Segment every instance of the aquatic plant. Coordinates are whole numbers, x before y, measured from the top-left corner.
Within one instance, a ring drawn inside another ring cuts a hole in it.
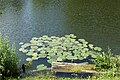
[[[2,74],[2,78],[5,78],[6,76],[9,77],[7,76],[17,77],[19,75],[18,71],[18,67],[17,67],[19,62],[16,50],[14,46],[11,47],[13,48],[10,48],[9,43],[9,42],[8,38],[3,38],[3,40],[1,34],[0,37],[0,73]]]
[[[95,69],[98,71],[108,71],[106,72],[110,75],[117,72],[120,72],[120,56],[118,55],[113,55],[113,52],[112,54],[111,49],[108,49],[108,52],[103,52],[100,54],[96,54],[96,59],[92,60],[95,65]]]
[[[61,61],[70,60],[72,61],[77,60],[81,60],[86,58],[91,55],[92,57],[96,57],[95,54],[100,52],[102,49],[100,47],[96,47],[92,44],[89,44],[86,40],[82,39],[77,39],[77,37],[73,34],[69,34],[71,35],[66,35],[63,37],[50,36],[50,37],[46,35],[43,36],[38,38],[37,37],[33,37],[30,42],[31,43],[25,43],[21,42],[21,44],[20,42],[21,48],[18,50],[21,51],[27,55],[29,57],[25,60],[30,61],[37,60],[41,58],[48,58],[47,62],[51,64],[53,62]]]

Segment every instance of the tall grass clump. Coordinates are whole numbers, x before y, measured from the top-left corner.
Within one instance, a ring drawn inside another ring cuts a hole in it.
[[[2,74],[2,78],[9,77],[17,77],[18,75],[18,66],[17,66],[19,62],[18,57],[18,53],[17,53],[15,48],[13,44],[11,48],[10,49],[9,40],[8,38],[2,38],[1,34],[0,36],[0,74]]]
[[[108,52],[102,52],[101,54],[97,54],[96,57],[97,58],[93,60],[93,64],[94,63],[96,67],[94,68],[98,71],[100,71],[107,72],[105,73],[111,76],[111,74],[114,76],[120,73],[120,56],[118,55],[113,55],[113,52],[112,54],[111,49],[108,49]]]

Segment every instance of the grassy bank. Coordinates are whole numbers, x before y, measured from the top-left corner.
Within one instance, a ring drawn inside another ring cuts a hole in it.
[[[28,76],[30,77],[26,77],[21,79],[6,79],[9,80],[120,80],[120,76],[113,77],[113,76],[108,77],[104,76],[95,77],[97,76],[95,76],[91,78],[85,78],[87,79],[79,78],[63,78],[52,76],[36,76],[32,77],[34,76]]]

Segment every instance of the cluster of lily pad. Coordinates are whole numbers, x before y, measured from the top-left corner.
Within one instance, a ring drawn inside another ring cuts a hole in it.
[[[90,54],[92,57],[96,57],[94,56],[98,51],[99,53],[102,49],[99,47],[95,47],[94,45],[90,44],[86,41],[83,39],[77,39],[77,37],[73,34],[69,34],[71,35],[66,35],[63,37],[50,36],[50,37],[46,35],[43,36],[39,38],[35,37],[33,37],[31,41],[29,42],[31,43],[25,43],[21,42],[20,45],[21,43],[21,48],[18,50],[21,51],[24,53],[26,53],[27,56],[30,56],[25,60],[30,61],[37,60],[41,58],[48,58],[47,62],[51,64],[53,62],[62,61],[69,60],[73,61],[74,60],[81,60],[89,56]]]

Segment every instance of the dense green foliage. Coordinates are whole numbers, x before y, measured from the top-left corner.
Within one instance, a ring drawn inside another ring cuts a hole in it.
[[[37,76],[26,76],[25,78],[19,79],[10,78],[5,80],[120,80],[120,76],[114,76],[116,77],[110,76],[109,77],[105,75],[97,76],[90,77],[86,78],[68,78],[58,77],[47,75],[41,75]]]
[[[22,44],[20,49],[18,50],[21,51],[24,53],[26,53],[27,56],[30,56],[25,60],[30,61],[37,60],[41,58],[48,58],[47,62],[51,64],[53,62],[60,61],[71,60],[73,62],[75,60],[82,60],[86,58],[90,55],[93,57],[95,57],[95,54],[100,53],[102,49],[100,47],[96,47],[91,44],[90,44],[86,41],[83,39],[77,39],[75,35],[73,34],[69,34],[71,35],[66,35],[63,37],[59,37],[53,36],[49,37],[45,35],[39,38],[33,37],[31,41],[29,42],[31,43],[24,43],[23,45],[22,41],[20,44]],[[39,68],[41,68],[41,66],[36,67]],[[45,67],[44,68],[45,70]]]
[[[0,73],[1,73],[3,77],[11,76],[15,77],[19,75],[16,74],[18,70],[17,66],[19,61],[18,60],[17,52],[16,51],[14,46],[13,45],[11,49],[9,45],[9,40],[6,38],[2,39],[2,36],[0,36]]]
[[[96,67],[95,69],[98,71],[102,71],[106,72],[110,75],[111,74],[115,74],[117,71],[117,73],[120,72],[120,56],[118,55],[114,55],[112,54],[110,48],[107,53],[105,52],[100,53],[102,54],[97,54],[96,57],[95,61],[94,59],[93,61]]]

